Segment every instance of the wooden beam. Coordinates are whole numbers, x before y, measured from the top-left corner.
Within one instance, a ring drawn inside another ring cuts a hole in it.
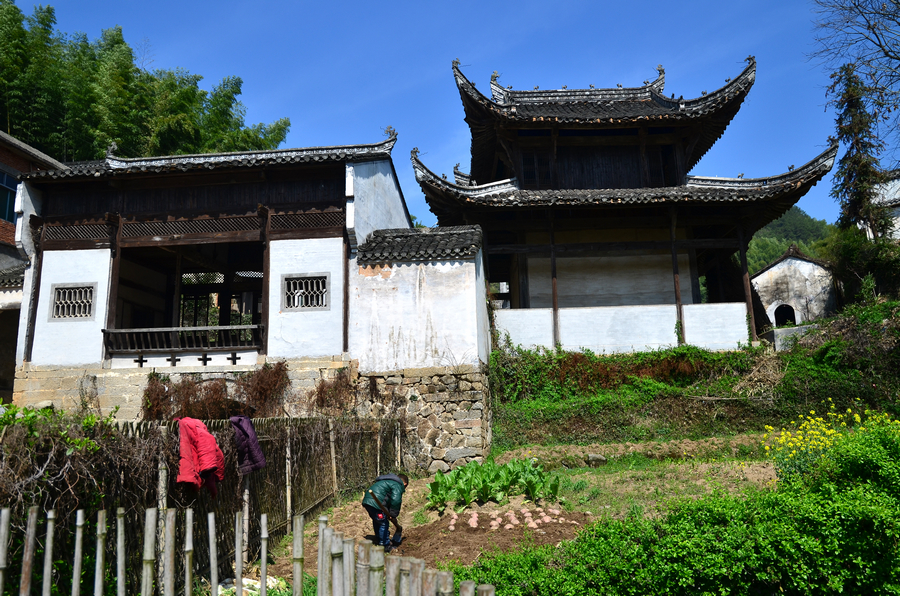
[[[117,217],[115,223],[115,233],[111,241],[112,261],[111,271],[110,275],[111,279],[108,306],[108,313],[106,327],[108,329],[116,329],[117,303],[121,262],[121,249],[119,245],[122,233],[122,219]]]
[[[752,293],[749,277],[746,254],[747,248],[743,226],[739,225],[737,229],[738,235],[741,269],[748,317],[752,341],[758,341],[755,322],[755,318],[753,310]]]
[[[26,340],[24,360],[30,362],[32,358],[37,312],[40,294],[41,277],[42,271],[43,237],[47,226],[42,226],[40,236],[35,244],[35,253],[33,257],[32,265],[35,269],[33,276],[33,285],[31,289],[31,297],[29,308],[28,326],[26,330]],[[37,216],[32,215],[29,221],[28,234],[33,229],[33,225],[41,221]]]
[[[270,322],[269,318],[270,308],[269,292],[271,282],[270,277],[271,269],[270,265],[271,253],[270,243],[271,225],[271,214],[267,208],[264,214],[261,211],[261,220],[262,240],[264,245],[263,258],[263,283],[261,301],[262,337],[262,346],[260,353],[264,355],[267,354],[268,340],[268,334],[270,326]]]
[[[672,245],[672,241],[624,241],[620,242],[570,243],[553,245],[554,252],[560,253],[602,252],[610,251],[645,250],[669,250]],[[739,248],[739,242],[734,239],[714,239],[676,240],[674,244],[676,249],[680,250],[693,248],[698,249],[730,249],[735,250]],[[486,251],[490,254],[514,254],[549,253],[551,249],[551,244],[505,244],[488,246]]]
[[[670,237],[674,287],[676,308],[677,324],[679,332],[677,338],[679,345],[685,343],[685,332],[679,270],[678,257],[676,243],[677,210],[674,206],[670,208]]]
[[[559,311],[556,258],[554,224],[553,217],[554,219],[553,208],[548,210],[548,215],[550,239],[550,256],[551,278],[553,330],[553,347],[560,345],[559,320]]]

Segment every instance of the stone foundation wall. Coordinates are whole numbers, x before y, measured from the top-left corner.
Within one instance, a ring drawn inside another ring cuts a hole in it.
[[[118,407],[116,418],[124,420],[134,420],[140,416],[143,392],[146,387],[148,374],[155,372],[168,376],[176,381],[183,375],[197,375],[203,380],[223,377],[227,382],[238,376],[254,370],[266,362],[262,356],[256,365],[179,367],[175,369],[166,367],[122,369],[84,368],[24,365],[16,370],[13,393],[13,403],[19,406],[28,406],[37,408],[50,407],[67,410],[78,409],[84,400],[88,399],[98,404],[104,414]],[[341,369],[355,370],[358,364],[345,354],[327,358],[287,360],[289,378],[299,401],[322,380],[334,378]],[[299,415],[301,411],[296,407],[288,415]]]
[[[487,375],[474,367],[463,366],[413,369],[359,374],[357,415],[377,417],[394,414],[402,417],[404,426],[402,453],[402,462],[405,469],[422,473],[448,470],[472,461],[481,461],[490,450],[491,436],[491,411]]]
[[[359,374],[357,361],[345,354],[327,358],[286,360],[293,393],[285,404],[286,415],[292,416],[341,415],[351,411],[363,418],[398,417],[403,425],[402,464],[407,471],[422,473],[448,470],[472,461],[481,461],[490,450],[492,414],[486,373],[472,366],[439,367]],[[16,371],[13,401],[17,406],[50,407],[69,410],[78,409],[85,400],[98,404],[104,414],[118,406],[116,417],[123,420],[133,420],[139,418],[148,374],[155,371],[176,380],[183,375],[198,375],[202,379],[223,378],[227,381],[253,370],[265,362],[261,360],[256,366],[208,367],[149,368],[118,369],[23,366]],[[333,382],[343,370],[343,395],[347,400],[335,409],[323,410],[316,407],[309,394],[324,382]]]

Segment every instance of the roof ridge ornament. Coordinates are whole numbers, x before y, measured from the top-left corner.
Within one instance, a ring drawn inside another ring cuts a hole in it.
[[[391,126],[389,125],[383,129],[383,133],[388,137],[391,138],[395,138],[398,136],[397,131]]]
[[[107,149],[105,154],[107,158],[116,157],[114,154],[118,147],[116,142],[112,141],[109,145]]]

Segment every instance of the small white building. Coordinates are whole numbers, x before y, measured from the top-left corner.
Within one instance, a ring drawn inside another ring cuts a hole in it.
[[[788,323],[798,324],[807,322],[833,314],[837,308],[838,293],[832,273],[827,264],[809,257],[802,253],[797,246],[792,244],[782,256],[755,274],[750,280],[761,300],[768,316],[775,326],[779,327]]]

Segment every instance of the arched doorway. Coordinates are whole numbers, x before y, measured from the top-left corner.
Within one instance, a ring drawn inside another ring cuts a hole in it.
[[[794,308],[787,304],[782,304],[776,308],[774,315],[776,328],[782,326],[788,323],[796,324]]]

